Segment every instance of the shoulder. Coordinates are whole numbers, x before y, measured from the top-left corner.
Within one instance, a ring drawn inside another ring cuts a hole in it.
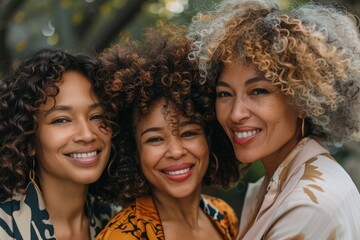
[[[352,200],[360,200],[360,195],[353,181],[346,171],[334,159],[330,154],[323,154],[312,158],[304,163],[304,172],[298,184],[294,194],[300,193],[315,205],[323,205],[333,209],[340,206],[345,203],[348,203]]]
[[[159,237],[156,239],[162,239],[163,235],[163,232],[159,216],[156,209],[154,202],[150,196],[146,196],[140,198],[133,202],[128,205],[112,218],[104,229],[99,235],[97,239],[133,239],[146,238],[153,239],[150,237]]]
[[[14,215],[13,217],[14,212],[19,212],[20,210],[21,200],[19,200],[7,199],[7,200],[1,203],[0,204],[0,220],[1,218],[0,225],[0,239],[8,239],[13,238],[14,224],[13,225],[14,219]]]
[[[121,205],[111,204],[104,204],[97,202],[93,196],[89,194],[88,197],[87,201],[88,215],[91,220],[90,221],[90,230],[92,235],[97,235],[107,224],[111,218],[121,211],[122,207]]]
[[[233,239],[237,235],[238,229],[238,218],[235,212],[232,207],[223,200],[218,198],[206,195],[202,195],[200,203],[200,206],[203,210],[209,217],[213,223],[217,226],[218,231],[222,233],[224,239]]]
[[[11,198],[0,204],[0,239],[16,238],[31,239],[36,238],[36,236],[44,238],[47,236],[49,240],[54,238],[54,229],[50,221],[49,215],[46,209],[42,198],[40,192],[38,192],[33,184],[29,183],[26,189],[26,194],[16,194]],[[37,236],[31,234],[35,234],[35,228]]]
[[[328,154],[323,154],[314,157],[305,162],[302,167],[304,172],[300,180],[279,206],[273,218],[285,218],[284,219],[284,227],[290,222],[294,222],[297,229],[302,229],[309,234],[315,226],[322,228],[324,233],[328,230],[329,234],[333,232],[339,237],[339,230],[349,233],[356,231],[360,232],[360,194],[350,177],[342,167]],[[298,219],[306,219],[306,221],[299,222]],[[314,232],[314,234],[319,234],[319,232]],[[279,219],[276,222],[281,223]]]
[[[202,197],[201,202],[201,206],[204,210],[206,212],[211,215],[215,216],[215,213],[220,213],[228,216],[232,218],[235,217],[236,217],[236,215],[233,209],[228,203],[223,200],[222,199],[206,195],[203,194]]]

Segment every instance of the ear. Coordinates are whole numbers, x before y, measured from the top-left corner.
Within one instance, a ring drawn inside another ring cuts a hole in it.
[[[30,153],[30,156],[34,157],[36,153],[35,150],[36,149],[32,149]]]
[[[298,113],[298,117],[299,119],[303,119],[307,117],[305,112],[303,110],[299,110]]]

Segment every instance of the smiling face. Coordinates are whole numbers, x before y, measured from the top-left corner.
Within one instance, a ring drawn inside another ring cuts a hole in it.
[[[209,152],[206,138],[204,130],[201,125],[190,121],[179,115],[179,127],[175,129],[173,125],[169,124],[168,117],[174,113],[174,109],[170,103],[167,109],[168,113],[167,120],[164,119],[163,108],[164,100],[159,100],[152,108],[150,112],[145,118],[141,119],[137,125],[135,136],[139,155],[141,168],[145,177],[151,185],[153,192],[155,196],[163,195],[173,198],[181,198],[189,196],[192,194],[200,194],[202,181],[208,166],[209,160]]]
[[[86,185],[97,181],[105,167],[109,158],[112,132],[99,129],[102,120],[103,110],[98,100],[92,92],[90,83],[84,76],[77,72],[73,71],[68,71],[63,74],[62,81],[57,84],[59,88],[59,94],[54,98],[48,98],[46,103],[40,106],[40,112],[38,116],[38,123],[39,127],[36,134],[35,152],[39,168],[39,175],[40,181],[49,183],[54,181],[61,184],[71,183],[76,184]]]
[[[250,163],[261,159],[268,173],[272,175],[272,173],[298,141],[299,134],[298,123],[300,113],[289,103],[289,99],[275,86],[270,81],[266,80],[263,74],[257,71],[254,65],[236,64],[232,64],[225,67],[218,80],[216,88],[216,114],[220,123],[231,140],[237,157],[241,162]]]

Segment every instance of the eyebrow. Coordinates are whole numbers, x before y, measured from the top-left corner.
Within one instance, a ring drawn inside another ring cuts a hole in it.
[[[142,136],[147,133],[149,132],[156,131],[160,131],[164,129],[165,128],[159,127],[151,127],[153,128],[149,128],[143,131],[140,136]],[[181,127],[188,125],[194,124],[198,124],[198,123],[193,121],[187,120],[189,121],[184,121],[179,124],[180,128]]]
[[[150,132],[155,131],[159,131],[163,129],[164,128],[158,127],[151,127],[153,128],[149,128],[143,131],[140,136],[142,136],[147,133]]]
[[[256,76],[254,77],[249,79],[245,81],[245,86],[247,86],[253,83],[259,82],[262,81],[268,81],[262,76]],[[222,86],[229,87],[231,86],[227,83],[220,80],[220,81],[217,82],[216,86]]]
[[[45,112],[45,116],[46,116],[52,113],[52,112],[59,111],[71,111],[73,108],[71,106],[65,105],[57,105],[55,106],[49,110],[47,111],[43,111]],[[96,108],[100,106],[101,108],[101,104],[99,102],[95,102],[97,103],[94,103],[88,106],[88,110],[89,109],[91,110]]]

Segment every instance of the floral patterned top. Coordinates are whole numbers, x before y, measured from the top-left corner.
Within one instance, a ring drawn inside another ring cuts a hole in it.
[[[271,180],[262,178],[257,183],[249,185],[241,218],[241,224],[238,239],[248,240],[259,239],[302,239],[360,239],[360,195],[358,190],[350,177],[342,167],[336,162],[325,148],[313,139],[305,137],[285,159],[276,170]],[[258,200],[263,196],[263,202]]]
[[[0,239],[3,240],[11,239],[22,240],[43,240],[48,239],[55,240],[56,238],[55,232],[49,215],[46,209],[41,193],[33,182],[30,182],[27,186],[25,195],[21,194],[18,194],[2,203],[0,203]],[[89,219],[89,230],[91,239],[95,239],[95,236],[99,233],[112,217],[121,210],[121,206],[109,205],[99,205],[94,202],[94,198],[89,195],[87,203],[87,212]]]
[[[98,235],[97,240],[137,240],[143,240],[147,239],[152,240],[164,240],[165,238],[160,218],[153,200],[151,196],[145,196],[138,199],[127,207],[125,208],[111,220],[104,230]],[[222,200],[204,195],[202,195],[200,202],[200,206],[207,215],[217,230],[224,240],[228,239],[229,240],[234,239],[237,234],[238,228],[238,220],[235,213],[231,207]]]

